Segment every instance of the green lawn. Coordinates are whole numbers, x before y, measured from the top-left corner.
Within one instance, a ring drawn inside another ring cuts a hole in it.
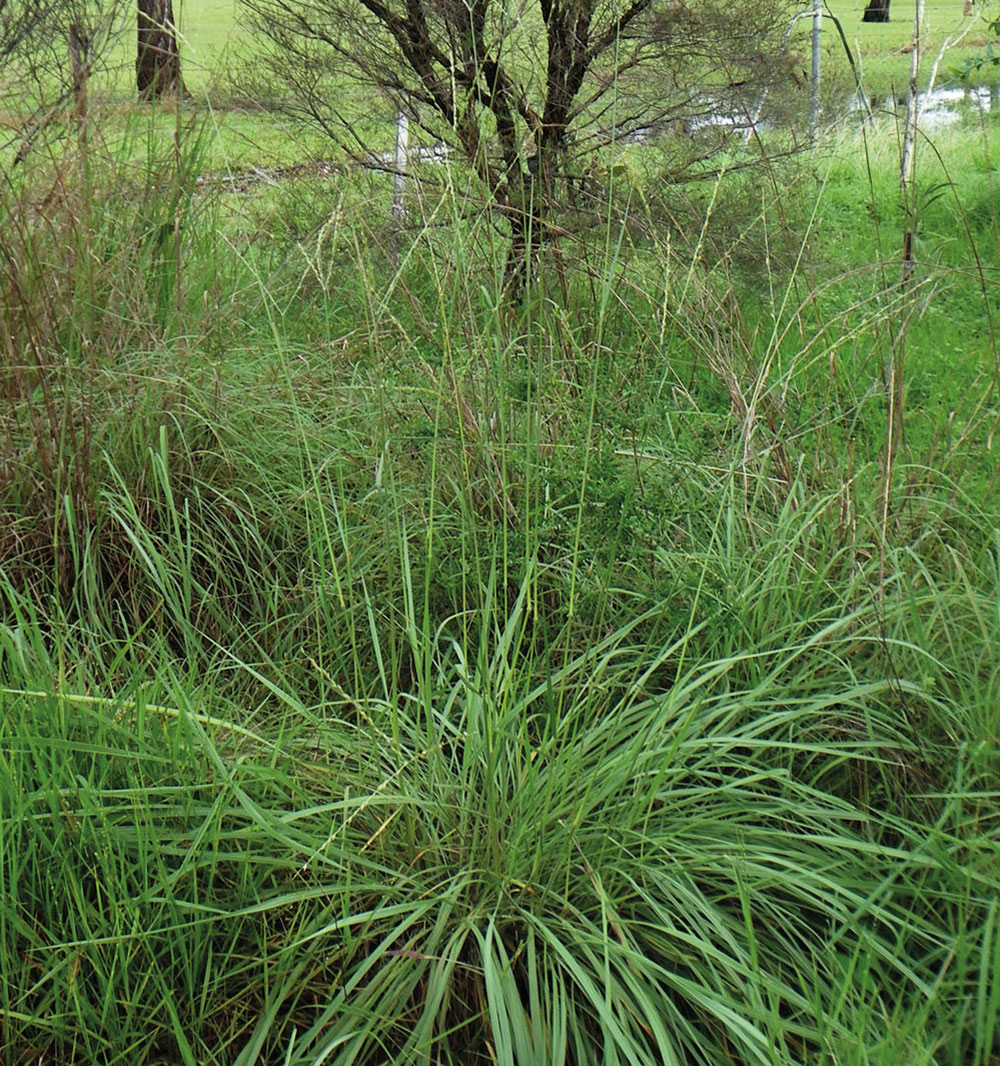
[[[207,71],[211,71],[233,36],[239,34],[238,23],[241,12],[237,0],[182,0],[173,7],[186,47],[186,57],[189,62]]]
[[[891,21],[887,23],[865,23],[860,20],[865,5],[860,2],[848,4],[838,0],[828,5],[841,22],[846,37],[859,62],[864,83],[873,87],[886,88],[890,85],[903,92],[908,83],[915,7],[895,0],[891,3]],[[966,55],[983,52],[987,42],[986,21],[982,15],[963,17],[961,0],[932,0],[925,4],[924,27],[921,42],[924,66],[929,66],[937,57],[943,45],[950,44],[942,63],[943,74],[951,66],[960,66]],[[830,20],[824,20],[824,40],[831,62],[838,67],[842,64],[843,49]],[[803,30],[810,24],[808,20],[803,20]]]

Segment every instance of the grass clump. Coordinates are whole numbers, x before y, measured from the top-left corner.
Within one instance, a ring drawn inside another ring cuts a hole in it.
[[[505,1061],[776,1061],[808,1061],[837,1049],[871,1050],[900,1002],[922,1003],[939,976],[932,1026],[958,1006],[973,979],[994,981],[975,939],[993,928],[984,894],[996,853],[968,851],[963,835],[989,813],[960,754],[954,781],[927,768],[948,744],[914,736],[906,714],[925,699],[907,679],[860,680],[852,667],[864,650],[865,611],[800,635],[797,642],[683,668],[662,694],[644,695],[652,668],[690,655],[697,631],[657,648],[634,645],[635,625],[527,683],[534,577],[528,576],[512,609],[484,589],[471,641],[446,639],[404,618],[417,666],[413,691],[388,700],[320,700],[307,707],[295,694],[269,685],[276,707],[246,727],[222,715],[238,710],[205,685],[136,667],[133,684],[108,697],[6,689],[7,799],[20,828],[4,841],[17,874],[19,967],[5,976],[19,1033],[58,1055],[124,1062],[140,1048],[189,1061],[291,1061],[474,1060],[490,1049]],[[758,657],[772,663],[750,686],[736,683]],[[941,921],[942,905],[963,925],[957,942]],[[923,796],[896,798],[924,773]],[[53,1017],[53,1004],[69,994],[70,1015]],[[911,805],[936,823],[929,840]],[[138,996],[159,1006],[136,1013]]]

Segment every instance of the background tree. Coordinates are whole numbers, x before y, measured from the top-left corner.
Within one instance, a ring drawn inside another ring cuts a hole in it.
[[[869,0],[862,16],[862,21],[869,22],[888,22],[890,19],[889,14],[890,4],[890,0]]]
[[[682,0],[523,0],[518,5],[496,0],[242,0],[258,29],[275,45],[266,64],[292,89],[291,104],[341,142],[362,149],[385,149],[364,131],[378,128],[361,120],[359,83],[370,100],[373,86],[387,103],[385,116],[401,108],[434,139],[453,145],[469,164],[491,209],[501,218],[510,238],[506,282],[516,292],[526,280],[534,254],[558,232],[553,215],[573,196],[572,180],[602,147],[675,129],[685,134],[710,127],[716,116],[748,116],[763,84],[781,64],[779,40],[787,24],[787,0],[711,0],[690,6]]]
[[[176,96],[184,93],[172,0],[137,0],[137,57],[136,61],[137,87],[140,99],[157,99]]]

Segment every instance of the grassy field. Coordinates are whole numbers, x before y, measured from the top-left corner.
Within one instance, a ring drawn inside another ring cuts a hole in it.
[[[862,22],[865,0],[836,0],[827,8],[840,22],[849,44],[859,61],[864,79],[905,88],[909,74],[909,52],[913,31],[913,6],[896,0],[891,8],[892,20],[883,24]],[[237,0],[208,0],[204,3],[182,0],[174,8],[187,50],[186,57],[201,70],[211,72],[227,46],[245,39],[245,30],[240,28],[240,9]],[[926,54],[933,57],[947,41],[956,40],[956,52],[949,52],[950,59],[984,48],[988,37],[984,20],[989,10],[965,18],[961,0],[931,0],[926,3],[923,44]],[[836,71],[841,69],[843,49],[832,20],[824,18],[823,38],[826,57]],[[796,40],[801,51],[807,51],[811,20],[802,18]]]
[[[387,175],[344,166],[252,176],[252,168],[333,156],[330,145],[274,114],[238,108],[218,66],[232,22],[226,7],[180,8],[190,85],[220,93],[161,111],[95,95],[93,123],[3,171],[0,199],[0,344],[5,405],[0,437],[0,1056],[2,1066],[304,1066],[366,1064],[565,1066],[996,1066],[1000,1061],[1000,562],[999,127],[978,111],[921,139],[908,196],[900,193],[897,119],[827,121],[816,150],[786,156],[778,133],[727,154],[715,177],[673,182],[658,145],[636,145],[600,164],[606,198],[564,235],[522,302],[504,298],[504,242],[456,160],[411,189],[407,227],[393,234]],[[845,31],[880,92],[906,78],[909,15],[897,1],[889,26],[867,26],[843,4]],[[931,41],[960,21],[960,3],[928,3]],[[893,375],[902,378],[901,439],[890,440]],[[830,49],[830,79],[847,77]]]
[[[225,113],[232,100],[251,92],[258,73],[253,58],[252,35],[238,0],[182,0],[173,7],[178,20],[186,86],[198,101],[211,103]],[[896,1],[889,24],[862,23],[863,2],[836,1],[826,7],[839,21],[861,75],[866,92],[879,101],[891,93],[903,94],[908,83],[913,29],[912,7]],[[939,84],[946,82],[970,57],[982,55],[991,37],[987,31],[988,7],[964,18],[960,0],[933,0],[926,5],[922,44],[925,73],[936,59],[940,59]],[[854,82],[839,35],[832,20],[824,17],[822,75],[828,108],[838,112],[850,97]],[[129,99],[133,77],[134,47],[130,16],[122,26],[121,42],[107,58],[100,82],[121,99]],[[806,78],[809,67],[809,37],[812,19],[800,18],[790,44]],[[237,138],[251,135],[238,117],[226,116],[222,126],[236,125]],[[973,78],[984,85],[996,80],[989,71]],[[260,132],[260,115],[255,127]]]
[[[846,37],[858,61],[864,83],[881,92],[890,86],[903,93],[908,82],[913,33],[914,5],[896,2],[890,5],[891,21],[887,23],[866,23],[861,21],[865,3],[845,3],[841,0],[828,6],[840,21]],[[991,15],[989,8],[982,6],[972,16],[963,16],[963,4],[944,0],[926,3],[921,44],[926,64],[942,55],[942,73],[946,75],[950,66],[960,67],[967,55],[983,53],[989,37],[986,24]],[[835,67],[840,67],[843,51],[833,27],[827,22],[824,29],[824,39],[829,58]]]

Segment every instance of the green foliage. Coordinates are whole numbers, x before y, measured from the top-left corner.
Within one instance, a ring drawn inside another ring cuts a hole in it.
[[[148,140],[81,140],[4,189],[0,235],[5,397],[0,592],[0,1063],[469,1063],[994,1064],[1000,1051],[997,847],[1000,524],[996,490],[995,196],[993,131],[950,133],[917,172],[918,197],[902,212],[892,130],[853,132],[805,168],[771,164],[768,181],[665,182],[653,148],[628,157],[628,207],[610,198],[603,221],[543,251],[536,285],[517,309],[502,300],[503,250],[451,167],[412,210],[392,261],[387,178],[343,170],[249,188],[197,179],[223,151],[175,120],[150,119]],[[902,352],[908,388],[901,455],[885,474],[886,368]],[[905,225],[917,231],[917,266],[904,290],[898,258]]]
[[[952,75],[961,81],[967,82],[975,75],[981,74],[1000,65],[1000,54],[995,53],[993,41],[987,40],[985,48],[981,53],[966,58],[962,66],[952,67]],[[986,22],[986,33],[993,38],[1000,36],[1000,16]]]

